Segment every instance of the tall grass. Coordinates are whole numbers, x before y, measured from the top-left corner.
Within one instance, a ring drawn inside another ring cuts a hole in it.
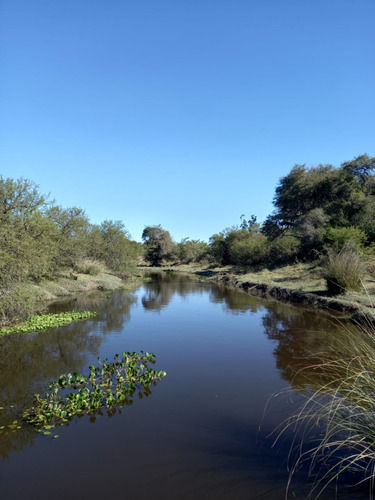
[[[342,294],[348,291],[359,291],[362,287],[362,280],[365,274],[365,265],[362,257],[351,242],[349,242],[338,252],[330,251],[327,256],[324,267],[324,276],[327,286],[329,292],[336,294]]]
[[[76,263],[74,267],[75,271],[82,274],[88,274],[86,275],[96,276],[107,272],[105,264],[101,261],[95,259],[85,258]]]
[[[369,487],[369,498],[373,498],[375,481],[375,328],[369,324],[357,331],[343,328],[340,339],[327,351],[318,355],[320,361],[302,370],[310,377],[309,392],[299,411],[285,422],[278,431],[277,440],[288,429],[293,429],[300,440],[293,443],[293,449],[297,454],[291,467],[288,485],[289,490],[293,476],[302,466],[308,465],[308,473],[314,479],[309,498],[318,498],[331,483],[337,481],[344,475],[346,480],[350,475],[355,478],[354,483],[367,482]],[[306,392],[306,385],[302,390]]]

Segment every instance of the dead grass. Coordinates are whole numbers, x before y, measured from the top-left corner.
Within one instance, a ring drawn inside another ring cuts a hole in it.
[[[71,279],[69,273],[64,273],[57,282],[45,282],[38,285],[32,285],[33,292],[37,296],[39,300],[53,300],[57,298],[83,292],[87,292],[95,290],[109,291],[124,288],[124,282],[119,278],[115,276],[107,274],[102,274],[99,276],[92,276],[85,274],[76,274],[77,279]]]

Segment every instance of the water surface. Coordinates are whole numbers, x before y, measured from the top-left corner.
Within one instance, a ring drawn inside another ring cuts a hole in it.
[[[0,443],[0,483],[2,499],[19,499],[25,496],[32,499],[98,499],[104,496],[131,499],[254,499],[283,500],[288,477],[288,454],[294,435],[290,431],[275,447],[269,435],[295,408],[300,396],[291,389],[295,368],[306,353],[324,346],[335,327],[327,314],[261,299],[182,276],[156,275],[134,293],[114,292],[109,299],[103,294],[86,295],[51,306],[51,311],[90,309],[99,313],[94,319],[34,334],[9,336],[0,339],[0,384],[1,406],[14,405],[13,414],[36,392],[44,392],[49,381],[66,372],[86,372],[89,364],[96,364],[98,356],[112,358],[116,352],[145,350],[156,354],[156,368],[167,372],[167,378],[157,384],[148,398],[135,399],[133,405],[122,409],[112,416],[83,417],[58,430],[59,440],[36,434],[28,425],[13,436],[3,437]],[[302,470],[294,479],[288,498],[305,498],[309,490],[306,471]],[[338,498],[367,498],[365,486],[339,492]],[[327,490],[321,498],[333,498],[333,490]]]

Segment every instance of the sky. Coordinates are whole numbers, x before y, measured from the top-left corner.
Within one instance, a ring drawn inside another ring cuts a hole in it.
[[[140,241],[144,226],[161,224],[177,242],[184,238],[205,240],[227,227],[240,223],[240,216],[255,214],[261,223],[273,209],[272,199],[280,178],[288,174],[295,164],[331,164],[337,167],[363,153],[375,156],[375,0],[0,0],[0,176],[16,179],[23,177],[37,183],[40,191],[65,208],[76,206],[84,209],[91,222],[97,224],[107,220],[121,220],[135,240]]]

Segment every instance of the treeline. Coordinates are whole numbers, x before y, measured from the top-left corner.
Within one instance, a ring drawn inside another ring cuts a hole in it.
[[[153,265],[198,262],[220,266],[231,265],[243,269],[280,266],[298,261],[309,261],[325,256],[335,266],[341,257],[343,265],[347,266],[345,259],[356,259],[359,254],[375,255],[375,159],[364,154],[337,168],[331,165],[321,165],[309,168],[304,165],[295,165],[289,174],[281,178],[273,200],[275,209],[261,225],[254,214],[248,218],[242,214],[239,224],[211,236],[208,243],[187,238],[178,243],[174,242],[169,232],[160,226],[146,226],[142,234],[143,244],[132,241],[122,221],[107,220],[98,225],[92,224],[83,210],[76,207],[64,208],[47,200],[33,182],[22,178],[17,180],[0,178],[0,323],[30,310],[30,295],[24,284],[37,282],[43,279],[54,279],[63,270],[91,273],[107,270],[116,273],[129,273],[141,258]]]
[[[295,165],[289,174],[281,178],[273,200],[275,208],[262,225],[257,222],[257,218],[253,215],[248,219],[242,214],[239,224],[213,235],[207,243],[187,239],[177,244],[173,242],[170,234],[159,226],[147,227],[143,234],[146,258],[154,265],[159,265],[163,259],[178,261],[184,263],[204,261],[220,265],[232,265],[242,268],[278,266],[299,261],[310,261],[334,251],[338,253],[345,247],[362,253],[373,254],[375,250],[375,159],[365,154],[343,164],[338,169],[331,165],[324,165],[308,168],[304,165]]]
[[[64,268],[79,272],[93,273],[108,270],[119,273],[128,272],[131,267],[136,265],[136,257],[142,254],[142,245],[131,240],[129,235],[122,222],[107,220],[98,225],[90,223],[89,219],[83,210],[77,207],[65,208],[48,201],[39,191],[38,187],[31,181],[24,179],[13,180],[0,177],[0,322],[5,322],[13,317],[29,311],[33,298],[25,284],[38,282],[42,279],[55,279]]]

